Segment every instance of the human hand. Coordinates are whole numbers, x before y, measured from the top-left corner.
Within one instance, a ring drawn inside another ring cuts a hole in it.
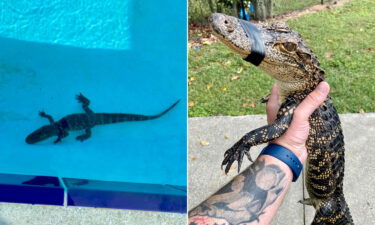
[[[277,144],[282,146],[288,149],[294,153],[299,159],[303,164],[307,157],[306,141],[309,134],[309,130],[310,128],[308,120],[309,116],[324,102],[327,97],[330,88],[327,82],[323,81],[318,85],[316,89],[307,96],[297,107],[294,111],[293,118],[289,127],[285,133],[280,137],[272,142],[273,144]],[[277,85],[278,84],[274,84],[266,107],[267,119],[269,125],[274,122],[276,118],[277,113],[280,107],[279,102],[279,89]]]

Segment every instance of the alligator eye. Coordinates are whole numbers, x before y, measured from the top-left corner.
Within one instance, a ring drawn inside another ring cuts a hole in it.
[[[287,43],[283,43],[284,48],[288,51],[290,52],[292,51],[296,51],[297,47],[298,46],[294,43],[290,42],[285,42]]]
[[[297,52],[297,53],[300,57],[306,61],[311,61],[311,55],[306,53]]]
[[[225,20],[224,23],[225,23],[225,27],[226,27],[228,32],[230,33],[234,31],[234,29],[232,25],[232,24],[229,23],[228,20]]]

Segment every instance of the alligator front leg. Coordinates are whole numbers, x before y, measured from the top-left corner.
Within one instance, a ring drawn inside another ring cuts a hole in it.
[[[251,147],[261,144],[269,142],[281,136],[287,129],[292,119],[293,112],[297,105],[297,103],[293,100],[287,100],[280,108],[278,113],[277,118],[273,124],[267,125],[254,130],[248,133],[244,136],[235,144],[231,148],[226,151],[224,155],[224,159],[222,163],[222,167],[226,165],[225,169],[225,173],[228,173],[229,170],[234,161],[238,161],[238,173],[240,170],[244,154],[251,162],[252,160],[249,151]]]
[[[93,114],[93,111],[88,107],[90,103],[90,100],[84,96],[83,96],[81,92],[80,94],[76,96],[77,100],[81,103],[82,103],[82,107],[84,111],[88,114]]]
[[[85,129],[85,134],[77,136],[76,139],[82,142],[83,141],[91,137],[91,129],[89,128],[87,129]]]
[[[41,117],[46,118],[48,119],[51,125],[54,123],[54,120],[52,116],[45,113],[46,112],[40,111],[39,114]]]
[[[64,138],[68,136],[69,134],[66,130],[62,129],[60,129],[58,135],[57,139],[54,141],[54,144],[58,144],[57,143],[61,142],[62,138]]]

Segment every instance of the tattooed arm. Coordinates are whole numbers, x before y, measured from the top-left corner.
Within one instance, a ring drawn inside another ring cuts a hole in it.
[[[270,224],[272,219],[275,215],[289,187],[292,180],[292,173],[289,167],[281,161],[271,156],[265,155],[261,155],[255,162],[216,193],[195,208],[189,212],[189,225],[231,225],[258,224],[265,225]],[[308,118],[312,113],[325,99],[330,88],[326,82],[322,82],[296,109],[290,126],[286,133],[273,142],[283,146],[294,152],[303,164],[307,157],[307,152],[305,144],[309,131],[309,127]],[[278,109],[278,88],[274,84],[267,108],[268,123],[272,123]]]
[[[248,224],[269,224],[281,202],[292,180],[292,174],[287,165],[277,159],[267,155],[262,155],[254,163],[208,199],[189,212],[189,225],[206,225],[223,224],[227,225]]]

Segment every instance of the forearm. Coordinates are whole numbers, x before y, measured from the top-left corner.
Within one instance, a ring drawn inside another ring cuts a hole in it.
[[[293,174],[290,169],[286,164],[271,156],[265,155],[261,155],[255,162],[216,193],[189,212],[189,225],[206,225],[223,224],[227,225],[244,224],[257,224],[262,225],[269,224],[276,213],[292,181]]]

